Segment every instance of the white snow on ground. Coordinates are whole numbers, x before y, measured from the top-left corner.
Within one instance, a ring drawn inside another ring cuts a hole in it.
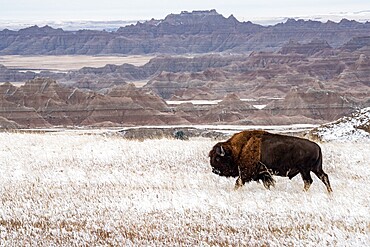
[[[260,110],[264,109],[267,105],[263,105],[259,104],[261,105],[254,105],[252,106]]]
[[[169,105],[178,105],[186,103],[190,103],[194,105],[215,105],[219,104],[222,100],[168,100],[165,102]],[[262,104],[253,104],[252,106],[259,110],[263,109],[268,105]],[[242,101],[250,102],[254,102],[257,100],[253,99],[239,99]],[[279,98],[269,98],[272,99],[281,99]]]
[[[314,182],[308,192],[303,192],[303,183],[300,176],[291,179],[276,177],[277,183],[275,188],[268,190],[253,181],[237,191],[233,191],[235,179],[219,177],[211,172],[207,153],[216,142],[209,139],[194,139],[189,141],[165,140],[128,141],[113,135],[89,134],[76,132],[37,133],[0,133],[0,246],[105,246],[109,245],[144,246],[352,246],[368,246],[370,242],[370,197],[370,172],[369,168],[370,152],[370,142],[356,143],[341,143],[333,142],[321,144],[324,160],[323,168],[328,173],[334,192],[331,196],[327,194],[324,184],[313,175]]]
[[[370,107],[367,108],[364,108],[356,112],[350,117],[344,117],[334,122],[322,125],[323,126],[318,127],[315,134],[323,141],[357,141],[365,139],[370,139],[370,134],[364,130],[357,127],[367,124],[370,124]]]
[[[186,103],[192,103],[194,105],[216,105],[223,100],[167,100],[166,103],[170,105],[178,105]]]

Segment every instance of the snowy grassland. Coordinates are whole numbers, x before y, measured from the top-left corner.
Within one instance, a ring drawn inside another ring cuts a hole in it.
[[[303,182],[299,175],[292,179],[276,177],[276,187],[268,191],[260,184],[253,182],[233,192],[235,179],[219,177],[211,172],[207,153],[216,142],[209,139],[193,139],[189,141],[165,140],[128,141],[114,135],[88,134],[58,132],[41,134],[29,133],[0,133],[0,246],[82,246],[86,245],[167,246],[229,246],[369,246],[370,240],[370,172],[369,168],[370,154],[370,142],[332,142],[320,144],[323,150],[324,161],[323,168],[329,175],[334,193],[329,196],[323,183],[312,174],[314,182],[308,192],[303,192]]]

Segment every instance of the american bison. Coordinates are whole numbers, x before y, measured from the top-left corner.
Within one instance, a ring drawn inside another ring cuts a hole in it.
[[[255,130],[251,131],[243,131],[234,135],[227,141],[217,143],[209,153],[210,161],[212,168],[212,172],[221,176],[232,177],[238,177],[234,188],[237,189],[246,183],[252,181],[262,181],[264,186],[268,189],[275,184],[275,180],[271,176],[275,175],[292,178],[300,173],[304,182],[304,190],[308,190],[313,181],[310,174],[311,171],[324,183],[329,193],[332,192],[328,176],[322,169],[322,157],[321,148],[315,143],[308,140],[296,137],[274,134],[260,130]]]

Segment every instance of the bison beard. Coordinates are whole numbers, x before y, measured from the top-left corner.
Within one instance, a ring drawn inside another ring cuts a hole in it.
[[[221,176],[232,177],[239,177],[236,181],[235,188],[236,189],[251,181],[262,181],[264,186],[268,189],[276,183],[272,176],[275,175],[292,178],[300,173],[304,182],[304,190],[308,190],[313,181],[310,174],[311,171],[324,183],[329,193],[332,192],[328,176],[322,169],[322,157],[321,148],[315,143],[305,139],[294,137],[274,134],[263,131],[244,131],[234,135],[230,139],[225,142],[217,143],[209,153],[210,161],[213,172]]]

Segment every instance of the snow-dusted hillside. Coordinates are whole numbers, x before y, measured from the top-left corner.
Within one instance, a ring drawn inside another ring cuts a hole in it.
[[[367,107],[355,112],[352,116],[340,118],[339,120],[326,124],[312,130],[311,133],[312,135],[317,137],[323,141],[334,141],[332,140],[341,141],[352,141],[363,140],[365,139],[370,140],[370,107]]]
[[[89,134],[74,132],[58,132],[44,134],[0,133],[0,246],[100,246],[104,245],[149,246],[301,246],[365,246],[369,244],[370,207],[369,189],[370,172],[368,168],[370,157],[370,143],[337,143],[333,142],[322,144],[325,170],[330,178],[334,193],[328,196],[324,185],[313,175],[314,182],[308,192],[303,192],[303,180],[298,176],[291,180],[277,177],[277,186],[270,191],[265,189],[262,184],[251,183],[237,191],[233,191],[235,179],[222,178],[212,173],[208,162],[208,152],[215,143],[209,139],[194,139],[189,141],[165,140],[126,141],[117,136]]]

